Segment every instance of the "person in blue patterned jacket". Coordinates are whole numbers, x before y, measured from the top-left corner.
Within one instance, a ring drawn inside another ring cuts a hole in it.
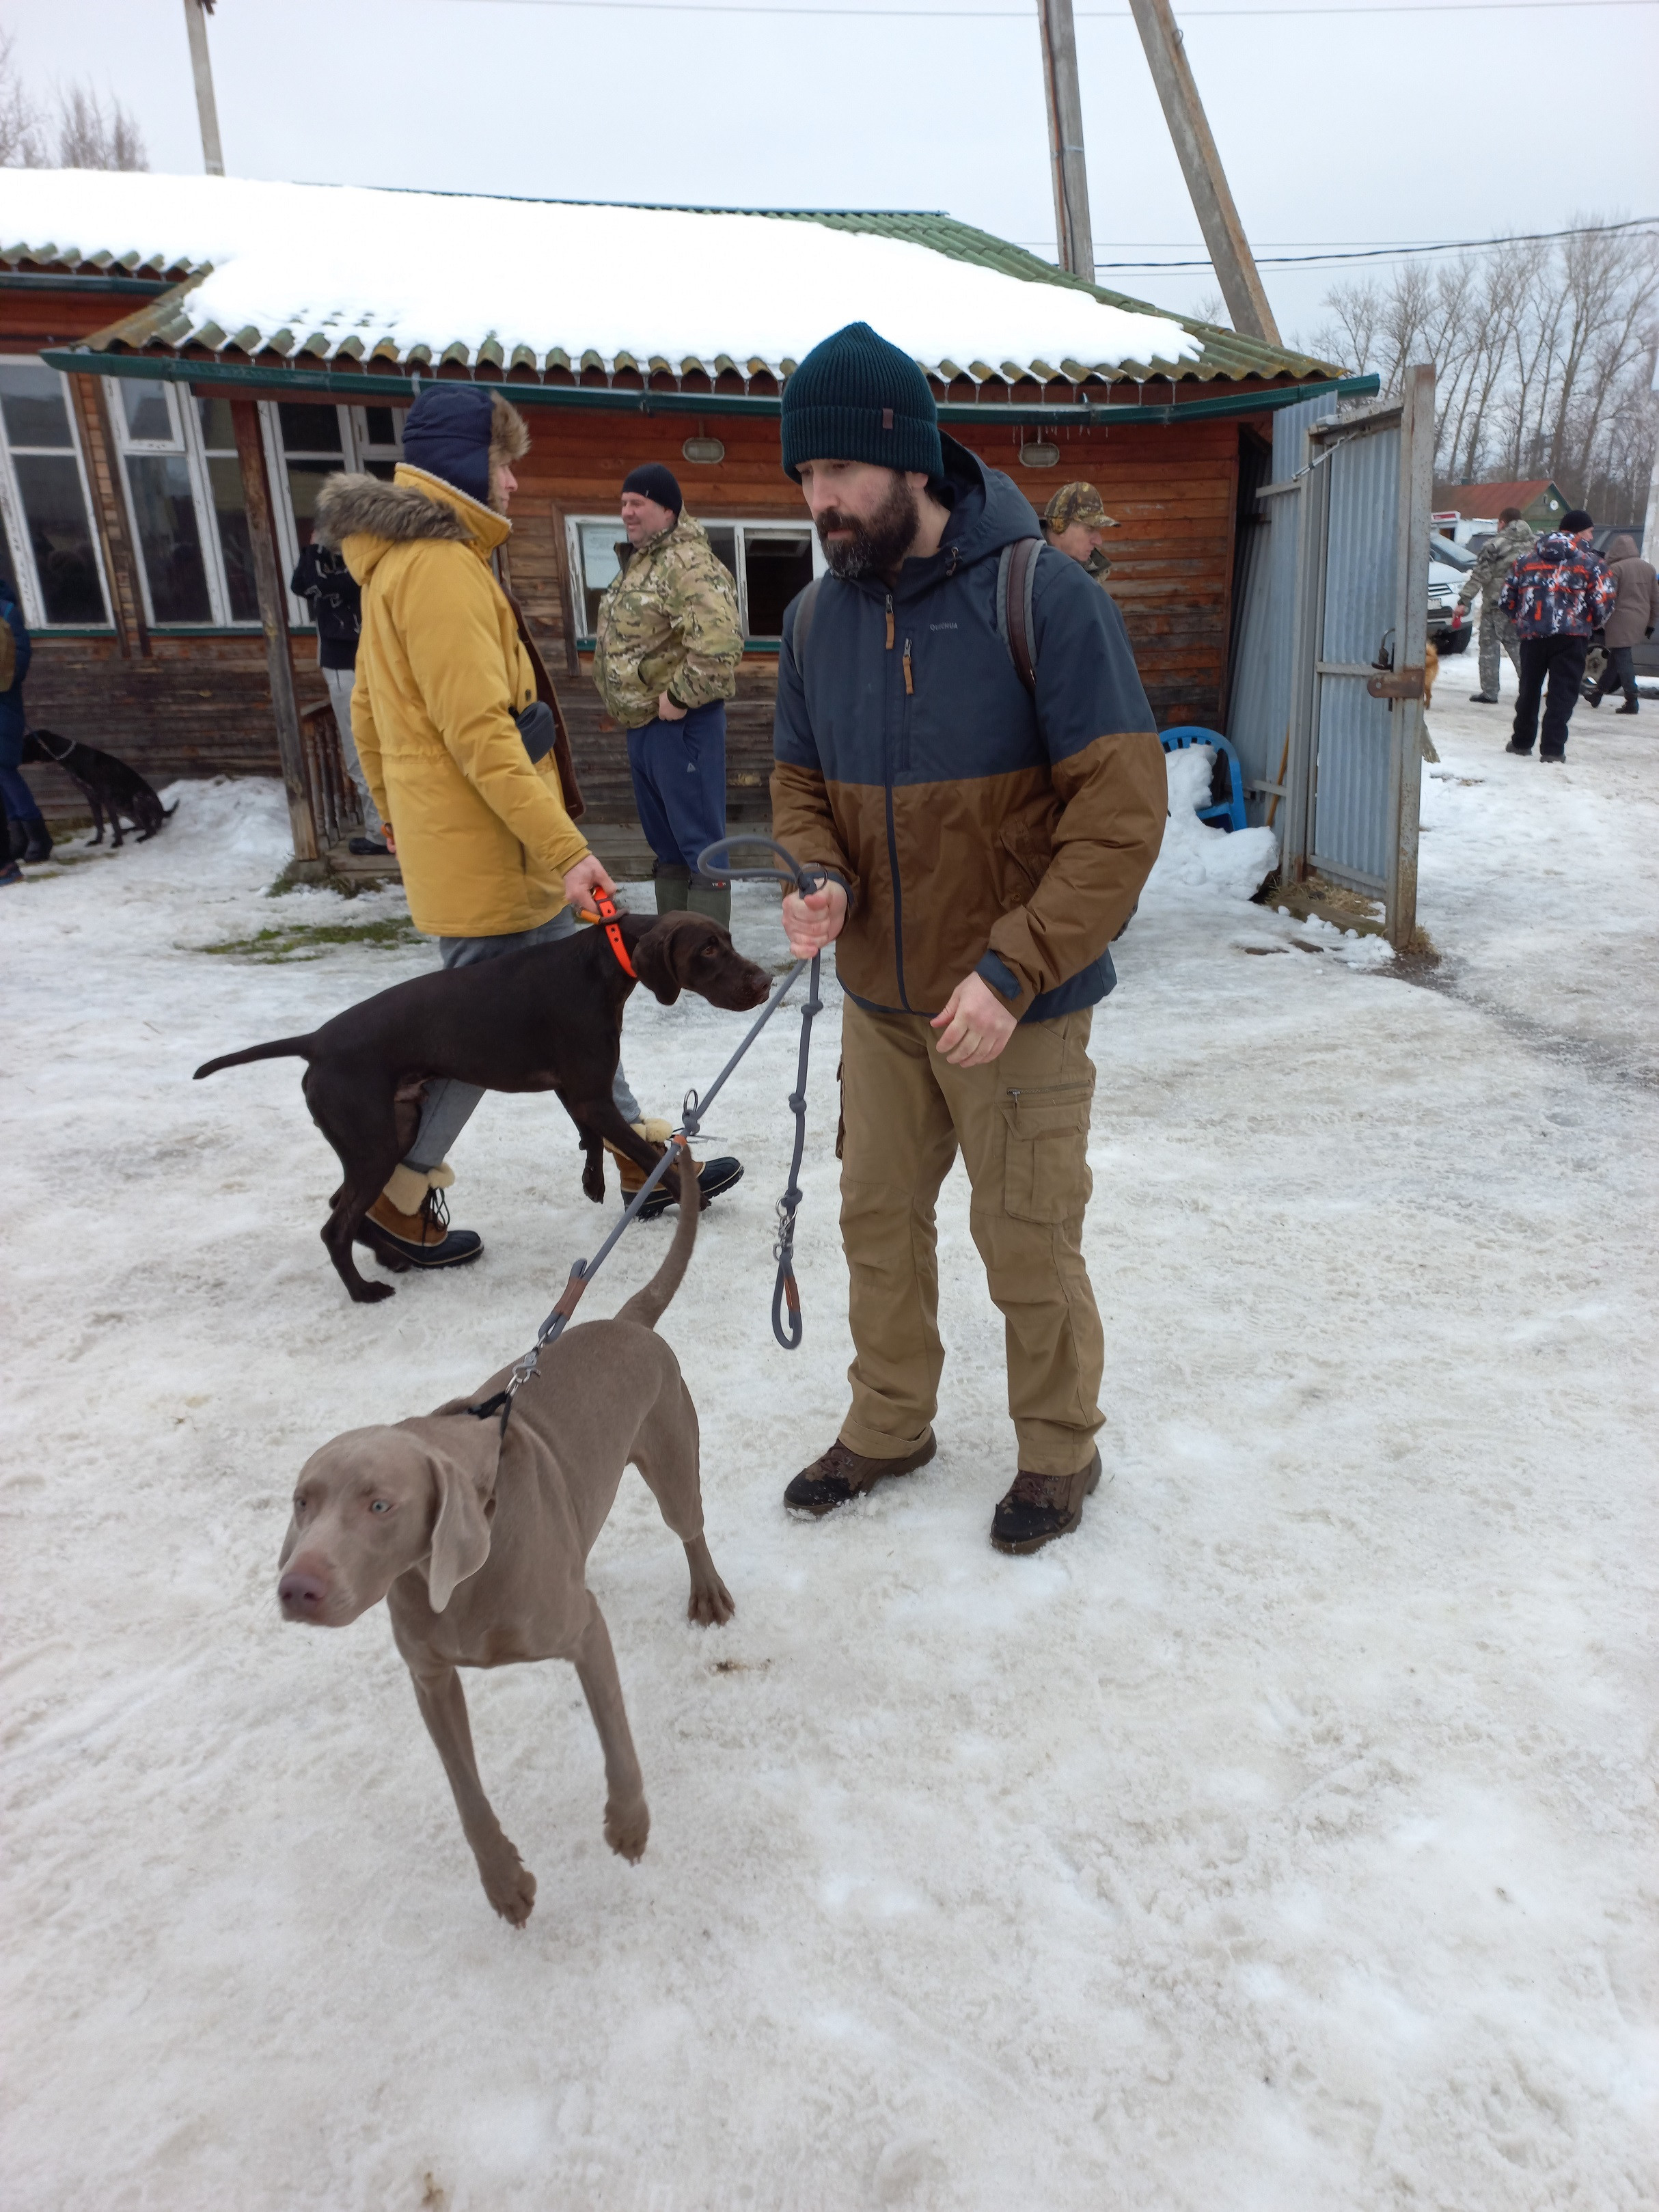
[[[1616,595],[1613,580],[1590,544],[1594,521],[1587,511],[1571,509],[1557,531],[1545,532],[1510,569],[1499,596],[1499,607],[1514,621],[1520,646],[1520,685],[1509,753],[1530,756],[1536,736],[1540,761],[1563,761],[1570,719],[1580,691],[1592,636],[1613,611]],[[1538,730],[1540,701],[1544,700],[1542,731]]]

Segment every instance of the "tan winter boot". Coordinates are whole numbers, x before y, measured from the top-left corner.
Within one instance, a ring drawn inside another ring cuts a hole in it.
[[[410,1268],[434,1269],[466,1264],[480,1256],[483,1238],[475,1231],[451,1229],[443,1192],[455,1182],[453,1170],[445,1163],[428,1171],[399,1165],[360,1226],[356,1240],[367,1245],[394,1273]]]
[[[733,1157],[725,1156],[705,1162],[698,1170],[697,1178],[702,1208],[743,1178],[743,1164]],[[649,1171],[638,1166],[607,1141],[605,1148],[617,1162],[624,1206],[632,1200],[645,1182]],[[665,1176],[644,1203],[639,1219],[653,1219],[678,1201],[669,1178]],[[672,1133],[672,1125],[659,1119],[649,1118],[629,1125],[648,1143],[664,1146]]]

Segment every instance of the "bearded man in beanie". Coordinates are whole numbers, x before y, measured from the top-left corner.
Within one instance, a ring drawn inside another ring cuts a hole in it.
[[[1106,512],[1099,493],[1092,484],[1079,481],[1062,485],[1053,495],[1044,511],[1042,524],[1045,542],[1079,562],[1103,586],[1112,565],[1103,549],[1105,532],[1119,526]]]
[[[401,870],[415,927],[437,939],[443,966],[459,969],[574,933],[574,905],[615,885],[574,823],[582,803],[561,746],[532,761],[515,717],[537,700],[537,678],[514,608],[493,572],[492,557],[511,534],[507,512],[530,438],[522,419],[501,395],[476,386],[449,382],[424,388],[405,420],[403,459],[390,484],[371,475],[331,475],[318,495],[316,536],[341,551],[362,600],[351,719],[359,758]],[[455,1267],[478,1257],[482,1237],[449,1226],[443,1192],[454,1182],[446,1154],[483,1095],[476,1087],[442,1078],[428,1082],[410,1150],[363,1224],[362,1239],[392,1268]],[[614,1096],[626,1119],[661,1141],[668,1125],[645,1122],[619,1066]]]
[[[787,383],[782,403],[783,465],[804,492],[831,570],[791,604],[781,653],[772,787],[775,835],[830,881],[810,897],[785,897],[785,926],[797,957],[835,941],[844,1003],[842,1224],[850,1274],[851,1405],[835,1443],[787,1486],[786,1505],[817,1516],[930,1461],[943,1354],[939,1324],[934,1198],[959,1149],[971,1182],[970,1227],[1006,1326],[1009,1407],[1018,1443],[1018,1474],[993,1515],[992,1542],[1025,1553],[1073,1529],[1098,1479],[1103,1337],[1081,1249],[1094,1068],[1088,1049],[1093,1007],[1115,985],[1109,947],[1128,918],[1160,847],[1168,805],[1164,758],[1118,610],[1078,563],[1041,544],[1031,557],[1025,674],[998,625],[999,577],[1007,550],[1041,535],[1036,514],[1010,479],[939,433],[933,392],[916,362],[859,323],[817,346]]]
[[[628,544],[617,547],[619,571],[605,592],[597,616],[593,677],[608,714],[628,732],[629,764],[641,821],[655,857],[653,877],[659,913],[690,908],[730,926],[730,884],[704,880],[696,871],[699,854],[726,835],[726,701],[734,695],[743,641],[735,581],[714,553],[701,525],[684,514],[681,488],[667,467],[651,463],[635,469],[623,481],[620,517]]]

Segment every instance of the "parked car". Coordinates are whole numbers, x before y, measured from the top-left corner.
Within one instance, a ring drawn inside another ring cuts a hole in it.
[[[1474,551],[1436,534],[1431,538],[1428,594],[1428,635],[1442,655],[1463,652],[1468,647],[1472,628],[1468,611],[1459,604],[1458,596],[1467,573],[1474,566]]]

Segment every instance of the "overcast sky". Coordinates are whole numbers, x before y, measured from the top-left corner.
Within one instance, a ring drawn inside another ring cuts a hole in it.
[[[227,166],[238,175],[526,195],[717,204],[935,208],[1054,253],[1036,19],[736,15],[539,5],[533,0],[221,0],[210,27]],[[1652,109],[1633,89],[1659,83],[1659,8],[1576,0],[1565,7],[1288,17],[1176,15],[1244,223],[1257,253],[1559,228],[1580,213],[1659,214],[1659,135],[1635,120]],[[1202,247],[1132,21],[1083,19],[1123,0],[1076,0],[1096,252],[1103,258],[1177,259]],[[41,94],[76,78],[120,96],[137,116],[155,169],[198,173],[201,162],[181,0],[0,0],[23,74]],[[1266,268],[1263,275],[1285,335],[1312,331],[1333,276]],[[1179,311],[1215,289],[1211,272],[1102,270],[1101,281]]]

